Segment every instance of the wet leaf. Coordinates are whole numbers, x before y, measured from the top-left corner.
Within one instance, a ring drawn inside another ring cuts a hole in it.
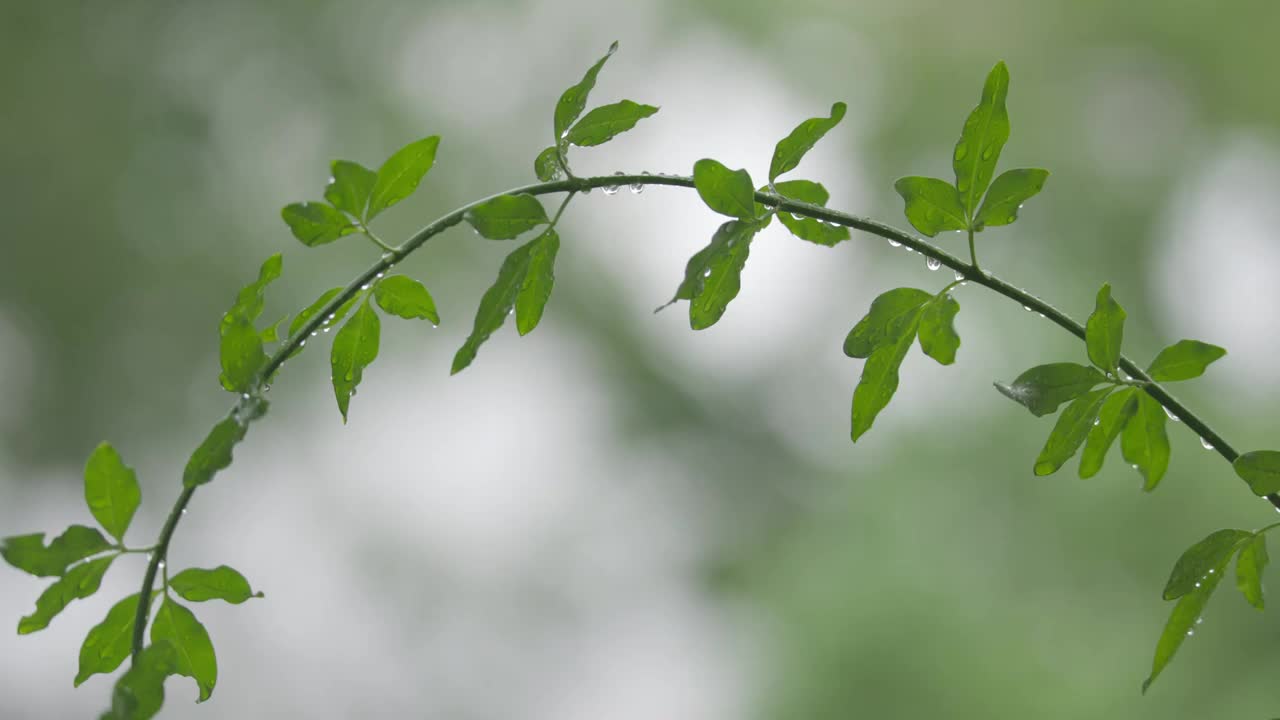
[[[1121,435],[1122,456],[1144,477],[1144,490],[1153,491],[1167,471],[1170,454],[1170,447],[1166,431],[1167,417],[1162,406],[1145,392],[1140,392],[1135,395],[1139,401],[1134,415],[1127,423]]]
[[[761,226],[756,222],[730,221],[721,226],[714,235],[710,247],[715,249],[705,257],[705,269],[700,283],[690,299],[690,324],[692,329],[699,330],[712,326],[722,317],[728,305],[739,293],[742,271],[749,254],[750,244]]]
[[[554,113],[554,134],[557,139],[561,139],[585,108],[588,97],[595,85],[598,74],[606,62],[619,49],[616,40],[610,47],[607,53],[588,70],[581,81],[565,91],[557,102]]]
[[[895,182],[895,189],[905,202],[905,214],[912,226],[923,234],[932,237],[943,231],[965,230],[968,226],[960,196],[955,187],[943,180],[926,177],[912,176],[901,178]]]
[[[838,225],[829,225],[807,216],[785,212],[778,212],[778,218],[795,237],[824,246],[830,247],[850,238],[849,228]],[[829,194],[825,187],[816,182],[805,180],[793,180],[775,183],[774,190],[779,194],[789,199],[797,200],[824,208],[829,198]],[[756,215],[763,215],[763,207],[756,207]],[[770,189],[766,186],[759,191],[766,192]]]
[[[1248,452],[1241,455],[1233,462],[1233,468],[1238,476],[1247,482],[1254,493],[1259,496],[1264,496],[1271,493],[1280,492],[1280,452],[1265,450]]]
[[[293,203],[283,208],[281,213],[283,220],[287,223],[296,239],[309,247],[327,244],[359,230],[341,211],[325,203],[316,202]]]
[[[104,442],[97,447],[88,459],[84,473],[84,487],[85,499],[92,515],[111,536],[121,541],[141,500],[140,489],[133,469],[125,465],[117,451],[108,443]]]
[[[638,104],[629,100],[624,100],[618,103],[597,107],[590,111],[570,129],[566,138],[567,142],[580,146],[596,146],[607,142],[619,134],[631,129],[642,119],[648,118],[658,112],[659,108],[648,105]]]
[[[933,298],[923,307],[919,324],[919,340],[922,351],[944,366],[954,363],[957,351],[961,341],[954,327],[953,321],[960,309],[959,304],[951,294]]]
[[[512,239],[529,230],[550,222],[541,203],[534,196],[527,194],[518,195],[501,195],[468,210],[464,217],[480,235],[489,239]]]
[[[430,136],[407,145],[397,151],[384,162],[377,172],[377,176],[369,195],[366,216],[367,221],[373,220],[378,214],[409,196],[414,191],[433,165],[440,138],[439,136]]]
[[[402,275],[394,275],[379,279],[374,287],[374,294],[377,304],[387,313],[406,319],[426,319],[438,326],[440,319],[434,301],[426,288],[416,280]]]
[[[851,436],[854,443],[869,430],[878,415],[887,405],[895,393],[899,383],[899,368],[915,338],[921,310],[917,307],[891,321],[864,365],[862,375],[853,395],[851,419]]]
[[[185,487],[195,487],[210,482],[216,473],[228,467],[233,459],[233,448],[245,437],[247,430],[247,417],[238,422],[234,412],[233,415],[222,420],[214,426],[198,448],[192,454],[184,470],[183,481]],[[265,401],[261,401],[261,413],[265,412]]]
[[[72,566],[63,576],[47,588],[37,599],[35,612],[19,620],[17,633],[23,635],[42,630],[72,601],[89,597],[99,589],[103,577],[117,555],[112,555],[94,559]]]
[[[1098,292],[1094,311],[1089,318],[1086,325],[1086,342],[1088,354],[1092,363],[1100,369],[1113,375],[1118,375],[1117,364],[1120,358],[1126,312],[1111,296],[1110,284],[1104,284]]]
[[[1041,191],[1049,174],[1047,170],[1039,169],[1015,169],[1004,172],[993,181],[974,220],[975,230],[980,230],[988,226],[1000,226],[1010,224],[1017,220],[1017,214],[1024,202]]]
[[[969,217],[974,217],[984,193],[988,188],[1004,144],[1009,139],[1010,127],[1006,106],[1009,78],[1008,70],[1003,62],[999,62],[991,70],[986,80],[980,102],[968,117],[953,153],[953,167],[962,204]]]
[[[345,160],[334,160],[331,165],[332,176],[324,194],[325,199],[336,208],[364,222],[367,205],[378,177],[378,174],[358,163]]]
[[[517,328],[520,335],[526,335],[536,327],[541,318],[554,286],[554,266],[560,243],[559,237],[553,228],[548,228],[531,242],[524,276],[514,304]]]
[[[1112,387],[1106,387],[1086,393],[1074,399],[1060,415],[1050,435],[1035,462],[1034,474],[1038,476],[1048,475],[1055,472],[1072,457],[1086,440]]]
[[[1210,575],[1225,567],[1240,545],[1252,538],[1252,533],[1243,530],[1226,529],[1215,531],[1186,550],[1177,560],[1164,589],[1162,597],[1166,600],[1175,600],[1193,591]]]
[[[134,594],[118,602],[112,607],[103,621],[91,628],[82,644],[79,654],[79,669],[74,681],[76,688],[94,674],[103,674],[115,671],[130,654],[139,594]]]
[[[1251,605],[1260,610],[1265,606],[1261,579],[1269,560],[1265,535],[1257,532],[1247,541],[1242,543],[1236,562],[1236,577],[1237,587]]]
[[[1025,406],[1037,417],[1055,412],[1060,404],[1075,399],[1107,379],[1094,368],[1067,362],[1036,366],[1024,372],[1011,384],[995,383],[996,388],[1007,397]]]
[[[496,331],[502,326],[509,313],[513,310],[516,300],[527,274],[533,242],[529,242],[519,247],[505,258],[494,284],[485,292],[478,307],[471,333],[454,357],[451,374],[455,374],[466,368],[475,358],[479,347]]]
[[[867,358],[880,346],[895,342],[898,337],[890,334],[889,329],[896,326],[933,298],[932,294],[920,289],[903,287],[887,291],[879,296],[872,302],[869,312],[854,327],[846,337],[843,347],[844,352],[847,356],[855,358]]]
[[[1133,388],[1121,388],[1107,398],[1098,415],[1098,423],[1089,430],[1079,467],[1079,474],[1082,479],[1094,476],[1101,469],[1107,453],[1125,425],[1135,413],[1138,402],[1134,395],[1138,391]]]
[[[695,163],[693,176],[696,190],[707,206],[715,212],[740,219],[748,220],[755,217],[754,188],[750,177],[746,170],[733,171],[714,159],[702,159]]]
[[[111,710],[101,716],[99,720],[150,720],[160,711],[164,700],[164,683],[167,677],[176,671],[176,651],[172,643],[164,641],[144,647],[137,660],[117,681],[113,689]]]
[[[535,160],[534,166],[536,178],[544,182],[549,182],[557,179],[561,176],[563,172],[560,166],[556,146],[546,148],[538,154]]]
[[[797,167],[802,158],[824,135],[838,124],[846,114],[847,106],[842,101],[832,104],[829,118],[813,118],[806,120],[799,125],[785,138],[777,143],[770,165],[769,179],[772,183],[779,176]]]
[[[378,355],[380,340],[380,320],[366,299],[336,334],[331,350],[331,361],[332,382],[338,406],[346,423],[350,399],[362,379],[364,369],[374,361]]]
[[[1200,586],[1180,598],[1171,613],[1157,644],[1151,673],[1141,686],[1144,694],[1150,686],[1175,655],[1183,642],[1193,633],[1196,622],[1202,615],[1205,606],[1220,582],[1225,563],[1223,567],[1215,568],[1215,573],[1211,574]]]
[[[13,567],[38,577],[57,577],[65,574],[68,566],[95,554],[111,549],[111,545],[97,529],[81,525],[72,525],[48,544],[44,544],[44,532],[4,538],[0,546],[0,556]]]
[[[188,601],[199,602],[215,599],[220,599],[232,604],[240,604],[251,598],[263,598],[262,592],[255,593],[243,575],[229,566],[222,565],[212,569],[189,568],[172,577],[168,586],[180,596]]]
[[[194,679],[199,687],[199,697],[197,702],[203,702],[210,697],[216,683],[217,675],[216,659],[213,646],[206,630],[189,609],[166,597],[155,616],[150,635],[153,643],[170,642],[174,648],[173,672]]]
[[[1203,374],[1208,365],[1226,355],[1224,348],[1194,340],[1182,340],[1163,349],[1152,362],[1147,371],[1154,381],[1158,382],[1179,381],[1192,379]]]

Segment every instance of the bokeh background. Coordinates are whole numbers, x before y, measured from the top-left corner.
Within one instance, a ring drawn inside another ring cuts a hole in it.
[[[198,494],[174,542],[171,566],[232,564],[268,595],[262,602],[198,607],[220,657],[218,692],[200,707],[190,680],[171,679],[166,717],[575,719],[886,718],[1262,718],[1279,714],[1280,625],[1223,585],[1201,628],[1145,699],[1138,693],[1168,609],[1159,592],[1180,550],[1216,528],[1259,526],[1276,519],[1190,431],[1172,424],[1173,470],[1152,496],[1115,453],[1097,479],[1033,478],[1030,466],[1053,421],[1033,418],[990,388],[1036,363],[1085,357],[1081,344],[1013,303],[970,286],[959,290],[960,361],[946,369],[913,352],[896,399],[858,446],[848,443],[848,401],[862,366],[839,352],[843,336],[879,292],[900,284],[936,288],[951,278],[869,236],[829,250],[792,239],[776,224],[755,241],[741,294],[714,329],[690,333],[684,305],[653,315],[719,221],[685,189],[581,197],[564,219],[557,285],[542,328],[524,339],[505,327],[461,376],[448,377],[449,362],[509,244],[493,243],[457,229],[402,265],[433,290],[445,324],[384,322],[383,348],[342,426],[319,347],[289,363],[234,467]],[[949,175],[949,152],[993,62],[1010,63],[1012,136],[1002,166],[1047,166],[1054,175],[1017,224],[981,237],[983,264],[1083,319],[1104,280],[1128,310],[1127,351],[1140,360],[1184,336],[1220,343],[1232,354],[1177,393],[1241,449],[1276,447],[1280,196],[1279,4],[1057,1],[677,2],[186,2],[4,3],[0,8],[0,534],[51,531],[88,518],[81,501],[81,463],[97,442],[110,439],[141,475],[145,500],[129,539],[147,545],[176,494],[185,457],[231,401],[217,386],[217,318],[267,254],[285,252],[285,276],[270,291],[268,316],[294,312],[377,257],[357,238],[309,251],[292,239],[277,212],[288,201],[319,198],[333,157],[376,165],[399,145],[432,133],[444,136],[436,167],[417,194],[377,222],[382,235],[397,239],[467,200],[531,181],[533,156],[548,143],[552,103],[617,38],[623,47],[602,73],[592,104],[632,98],[663,110],[608,146],[573,154],[579,172],[680,172],[707,155],[764,176],[774,141],[842,99],[850,114],[795,173],[825,182],[836,206],[906,226],[891,181],[904,174]],[[108,702],[107,676],[72,690],[79,641],[115,599],[136,590],[142,560],[120,560],[96,598],[76,603],[38,636],[0,633],[0,718],[94,717]],[[45,584],[6,568],[0,575],[0,617],[13,628]]]

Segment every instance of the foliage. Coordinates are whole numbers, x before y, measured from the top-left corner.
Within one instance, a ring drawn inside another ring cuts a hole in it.
[[[846,356],[865,361],[851,399],[851,439],[856,442],[870,430],[898,391],[902,362],[914,344],[942,366],[954,364],[962,341],[954,325],[961,306],[954,293],[971,281],[1021,303],[1082,339],[1088,364],[1065,359],[1038,365],[994,387],[1036,417],[1059,414],[1031,469],[1035,476],[1054,474],[1080,452],[1079,477],[1093,477],[1116,442],[1148,492],[1157,489],[1170,467],[1169,419],[1179,419],[1226,460],[1255,493],[1280,508],[1280,451],[1237,453],[1213,430],[1165,391],[1161,383],[1195,379],[1227,351],[1198,340],[1182,340],[1162,349],[1144,371],[1122,354],[1127,314],[1106,283],[1097,291],[1094,310],[1084,325],[978,267],[975,234],[1015,222],[1023,203],[1043,190],[1049,172],[1032,167],[995,172],[1011,129],[1006,103],[1011,77],[1001,62],[988,75],[978,104],[967,117],[951,157],[955,180],[907,176],[894,183],[912,227],[930,237],[949,230],[967,234],[970,258],[967,263],[908,233],[826,208],[830,193],[817,180],[778,178],[792,171],[846,113],[845,103],[833,103],[828,115],[805,119],[773,148],[767,182],[758,188],[748,172],[706,157],[695,162],[691,177],[631,175],[580,178],[571,173],[569,150],[603,145],[657,114],[659,107],[626,100],[585,110],[600,73],[617,48],[616,43],[555,103],[551,143],[533,161],[539,184],[479,200],[443,217],[394,248],[375,235],[370,223],[418,189],[433,167],[441,138],[428,136],[398,149],[374,171],[352,160],[335,160],[322,200],[291,203],[281,216],[297,240],[309,249],[361,234],[381,251],[377,262],[346,286],[328,289],[294,316],[282,338],[285,317],[262,327],[267,288],[282,274],[283,257],[275,253],[262,264],[255,279],[239,291],[218,325],[220,382],[237,400],[191,455],[182,476],[182,491],[154,545],[127,547],[124,539],[142,499],[136,474],[106,442],[92,451],[84,471],[84,502],[100,529],[76,523],[46,543],[43,532],[3,538],[0,555],[11,566],[38,577],[54,578],[16,628],[21,635],[44,630],[69,603],[94,595],[117,556],[144,552],[151,559],[140,591],[116,602],[82,642],[75,686],[96,674],[114,673],[131,654],[133,664],[117,679],[106,718],[150,718],[162,708],[166,677],[179,674],[195,681],[198,703],[211,698],[217,682],[217,660],[210,634],[187,604],[218,600],[236,605],[264,595],[232,567],[188,568],[170,576],[164,561],[173,535],[194,493],[232,463],[234,448],[269,410],[265,396],[283,361],[303,351],[309,340],[335,329],[330,350],[331,384],[344,423],[365,372],[379,356],[383,317],[441,322],[432,294],[417,279],[388,272],[433,236],[465,221],[482,238],[501,241],[533,236],[508,253],[478,305],[471,332],[453,359],[453,374],[475,362],[479,348],[513,313],[520,336],[537,328],[553,293],[560,238],[557,224],[576,194],[628,184],[637,191],[649,183],[693,188],[709,210],[727,217],[704,247],[691,257],[668,305],[686,300],[692,330],[708,329],[719,321],[740,291],[753,239],[777,217],[794,238],[829,248],[849,239],[852,227],[926,255],[928,268],[951,267],[956,278],[936,291],[901,286],[879,294],[843,340]],[[1217,530],[1186,550],[1173,567],[1162,598],[1175,604],[1158,641],[1144,693],[1195,631],[1201,614],[1234,558],[1236,587],[1251,606],[1264,609],[1262,578],[1269,561],[1265,535],[1280,523],[1257,530]],[[539,196],[564,193],[557,211],[549,216]]]

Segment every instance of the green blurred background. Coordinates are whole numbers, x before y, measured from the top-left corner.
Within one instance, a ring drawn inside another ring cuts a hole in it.
[[[960,361],[946,369],[913,352],[896,399],[856,448],[848,442],[848,402],[862,365],[840,354],[842,337],[879,292],[900,284],[936,287],[951,279],[877,239],[859,236],[833,250],[796,241],[775,224],[756,241],[740,295],[716,328],[690,333],[683,305],[653,316],[718,222],[689,191],[657,188],[577,200],[564,220],[557,286],[542,327],[522,340],[506,327],[457,378],[447,368],[508,245],[456,230],[403,265],[435,293],[444,325],[390,323],[344,428],[332,400],[324,351],[292,360],[272,392],[273,411],[238,452],[238,463],[197,497],[173,544],[172,566],[233,564],[268,596],[240,607],[200,607],[221,659],[218,693],[200,708],[189,680],[170,680],[167,717],[636,718],[1264,718],[1280,714],[1278,625],[1224,585],[1199,631],[1145,699],[1138,693],[1168,609],[1159,592],[1179,551],[1217,527],[1259,527],[1275,517],[1184,427],[1171,425],[1174,466],[1155,495],[1114,455],[1095,480],[1031,477],[1032,460],[1051,427],[1000,397],[989,385],[1041,362],[1085,358],[1081,344],[1018,306],[973,286],[960,289]],[[416,196],[378,221],[382,236],[397,239],[460,203],[529,181],[558,96],[616,38],[623,47],[602,73],[592,104],[632,98],[663,110],[607,147],[575,153],[578,172],[686,172],[705,155],[763,176],[775,140],[842,99],[850,114],[795,173],[826,183],[834,206],[906,226],[891,181],[904,174],[949,175],[949,152],[993,62],[1010,63],[1012,136],[1002,166],[1046,166],[1054,175],[1015,226],[981,236],[982,264],[1083,319],[1104,280],[1128,310],[1127,351],[1140,361],[1183,336],[1225,345],[1232,354],[1177,393],[1241,449],[1275,447],[1280,247],[1280,94],[1277,2],[1068,2],[707,2],[186,2],[4,3],[0,8],[0,214],[0,535],[51,530],[82,520],[80,466],[95,443],[108,438],[141,473],[145,502],[129,540],[146,545],[172,502],[185,456],[230,403],[217,384],[216,320],[267,254],[285,252],[285,276],[270,292],[268,316],[295,311],[378,255],[356,238],[309,252],[290,237],[277,212],[288,201],[319,198],[333,157],[375,165],[400,145],[431,133],[444,136],[436,167]],[[110,680],[100,676],[72,691],[79,641],[116,598],[135,591],[142,561],[119,561],[97,598],[77,603],[37,637],[0,633],[0,718],[90,717],[105,707]],[[0,577],[0,619],[27,614],[44,583],[7,570]]]

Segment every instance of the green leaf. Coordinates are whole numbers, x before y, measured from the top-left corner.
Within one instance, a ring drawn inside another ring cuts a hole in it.
[[[280,332],[280,328],[284,323],[287,318],[287,315],[277,320],[275,323],[262,330],[259,334],[263,344],[277,342],[282,339]]]
[[[1225,348],[1194,340],[1182,340],[1163,349],[1152,362],[1147,371],[1153,380],[1160,382],[1189,380],[1202,375],[1209,364],[1227,355]]]
[[[1195,588],[1181,597],[1173,609],[1157,644],[1151,674],[1143,683],[1142,690],[1144,694],[1156,678],[1172,659],[1186,638],[1194,633],[1196,622],[1202,615],[1205,606],[1220,582],[1225,562]]]
[[[548,182],[560,178],[563,173],[560,164],[556,146],[546,148],[538,154],[535,160],[534,166],[536,178],[544,182]]]
[[[317,314],[335,297],[344,289],[339,287],[330,289],[324,293],[311,305],[299,312],[290,325],[289,336],[291,337],[297,334],[307,322]],[[341,322],[347,315],[361,297],[361,293],[357,293],[339,307],[321,326],[326,327],[331,327]]]
[[[1242,543],[1236,562],[1236,577],[1237,587],[1251,605],[1260,610],[1264,610],[1264,600],[1261,579],[1269,560],[1264,533],[1256,533],[1247,541]]]
[[[734,171],[715,160],[707,158],[695,162],[693,177],[696,190],[706,205],[715,212],[737,218],[747,220],[755,218],[754,190],[750,176],[745,169]]]
[[[657,113],[659,108],[648,105],[638,104],[629,100],[624,100],[618,103],[597,107],[590,111],[570,129],[565,139],[570,143],[580,146],[596,146],[604,143],[621,133],[630,130],[642,119],[647,118]]]
[[[374,295],[378,305],[387,313],[406,319],[427,319],[435,325],[439,325],[440,319],[433,298],[422,284],[411,278],[401,275],[394,275],[380,279],[374,287]]]
[[[1247,452],[1237,457],[1233,464],[1233,468],[1238,476],[1247,482],[1254,493],[1259,496],[1280,492],[1280,452],[1264,450]]]
[[[1172,570],[1163,592],[1163,599],[1174,600],[1194,591],[1207,577],[1226,565],[1239,546],[1252,537],[1252,533],[1243,530],[1223,529],[1212,533],[1186,550],[1179,558]]]
[[[799,125],[785,138],[777,144],[770,164],[769,179],[772,183],[777,177],[795,168],[804,156],[824,135],[838,124],[846,114],[847,106],[842,102],[836,102],[831,107],[830,118],[813,118],[806,120]]]
[[[514,305],[518,332],[522,336],[532,331],[539,323],[554,286],[554,266],[560,244],[559,236],[553,228],[548,228],[530,243],[527,266]]]
[[[465,214],[465,218],[481,236],[490,239],[512,239],[533,228],[550,222],[541,203],[534,196],[527,194],[501,195],[468,210]]]
[[[830,247],[850,238],[849,228],[837,225],[827,225],[814,218],[792,213],[780,212],[777,217],[793,235],[803,240]],[[829,194],[825,187],[816,182],[805,180],[780,181],[774,185],[773,190],[785,197],[818,206],[824,207],[829,199]],[[757,208],[756,215],[763,214],[763,208]],[[766,186],[759,189],[762,193],[770,189]]]
[[[99,445],[89,457],[84,473],[84,490],[86,502],[92,515],[111,536],[121,541],[141,500],[140,489],[133,469],[125,465],[117,451],[108,443],[104,442]]]
[[[715,324],[723,315],[728,305],[740,291],[741,273],[745,266],[752,240],[761,227],[760,223],[740,221],[729,221],[720,226],[713,237],[710,246],[714,250],[705,257],[705,265],[700,282],[691,297],[689,311],[691,328],[695,330],[705,329]]]
[[[240,604],[251,598],[263,598],[262,592],[255,593],[243,575],[229,566],[222,565],[212,569],[189,568],[172,577],[169,582],[169,587],[184,599],[195,602],[220,599],[232,604]]]
[[[955,330],[953,322],[960,309],[959,302],[949,293],[944,296],[935,297],[924,306],[921,314],[919,326],[919,340],[922,351],[944,366],[954,363],[957,351],[960,344],[960,338]]]
[[[160,711],[164,700],[164,683],[167,677],[176,671],[176,651],[172,643],[166,640],[144,647],[136,661],[117,681],[113,689],[111,710],[101,716],[99,720],[150,720]]]
[[[173,673],[194,678],[199,688],[198,702],[203,702],[209,698],[216,683],[217,675],[216,659],[213,646],[206,630],[189,609],[167,596],[156,614],[151,630],[152,643],[170,641],[175,648]]]
[[[440,136],[431,136],[421,140],[408,144],[389,157],[379,169],[368,199],[367,221],[373,220],[378,214],[409,196],[417,187],[423,178],[432,167],[440,140]]]
[[[912,226],[925,235],[932,237],[943,231],[964,230],[968,227],[960,197],[955,187],[943,180],[929,177],[911,176],[901,178],[895,182],[894,188],[905,201],[905,214]]]
[[[1085,394],[1072,401],[1061,414],[1037,459],[1034,466],[1034,475],[1041,476],[1052,474],[1077,452],[1091,430],[1108,395],[1113,388],[1108,386]]]
[[[584,110],[589,94],[595,85],[597,76],[606,62],[618,49],[618,44],[615,40],[610,47],[607,54],[603,57],[588,70],[581,81],[564,92],[558,101],[554,113],[554,134],[557,139],[564,138],[570,127]]]
[[[934,297],[932,294],[920,289],[903,287],[894,289],[881,294],[872,302],[869,312],[852,329],[844,341],[843,350],[847,356],[855,358],[868,358],[878,348],[884,345],[894,343],[898,337],[889,333],[890,327],[896,327]]]
[[[282,218],[289,226],[294,236],[306,246],[311,247],[329,243],[357,231],[357,227],[339,210],[325,203],[317,202],[291,203],[282,209]]]
[[[252,324],[260,317],[265,306],[265,292],[268,286],[282,275],[282,254],[276,253],[265,260],[260,267],[257,279],[239,290],[232,305],[222,317],[220,326],[224,327],[242,320]]]
[[[1100,369],[1113,375],[1118,375],[1117,366],[1120,357],[1126,313],[1122,308],[1111,296],[1110,284],[1104,284],[1098,292],[1094,311],[1089,318],[1086,325],[1086,342],[1088,354],[1092,363]]]
[[[535,240],[516,249],[505,258],[495,282],[484,294],[477,310],[472,332],[455,355],[450,374],[456,374],[471,364],[480,346],[497,330],[502,326],[507,316],[513,308],[528,271],[530,257]]]
[[[78,687],[92,675],[109,673],[115,671],[130,653],[139,595],[134,594],[118,602],[112,607],[103,621],[91,628],[82,644],[79,655],[79,669],[73,684]]]
[[[220,381],[224,388],[232,392],[242,392],[251,386],[258,372],[267,361],[263,346],[262,334],[255,328],[255,323],[262,313],[265,303],[265,291],[269,284],[281,276],[283,259],[279,253],[267,258],[260,268],[257,280],[241,289],[231,307],[223,316],[220,322],[220,347],[219,352],[222,371]]]
[[[1009,136],[1010,126],[1005,104],[1009,85],[1009,74],[1004,62],[998,62],[990,72],[985,82],[981,100],[968,117],[953,153],[953,167],[956,177],[956,187],[969,217],[973,217],[992,178],[1002,149]]]
[[[183,481],[184,486],[189,488],[205,484],[211,481],[215,474],[229,466],[233,459],[233,448],[244,438],[247,431],[247,424],[239,421],[233,416],[224,419],[214,426],[201,444],[192,454],[184,470]]]
[[[68,566],[95,554],[111,549],[111,545],[97,529],[81,525],[72,525],[45,546],[43,541],[45,533],[36,533],[4,538],[0,545],[0,556],[13,567],[38,577],[58,577],[66,574]]]
[[[19,622],[17,630],[18,634],[23,635],[42,630],[73,600],[86,598],[94,594],[99,588],[103,577],[117,555],[113,554],[109,556],[93,559],[71,567],[63,576],[47,588],[37,599],[35,612],[22,618]]]
[[[1004,172],[993,181],[974,220],[975,230],[980,230],[987,226],[999,226],[1013,223],[1022,204],[1042,190],[1049,174],[1047,170],[1039,169],[1015,169]]]
[[[890,322],[877,346],[865,363],[861,377],[853,395],[851,419],[851,438],[855,442],[870,429],[875,419],[892,398],[899,384],[899,367],[915,339],[921,311],[918,307]]]
[[[324,192],[325,199],[338,210],[343,211],[360,220],[364,220],[367,206],[378,177],[377,173],[356,162],[344,160],[334,160],[331,165],[332,176]]]
[[[1121,389],[1109,396],[1098,414],[1098,423],[1090,429],[1080,461],[1079,474],[1082,479],[1094,476],[1101,469],[1107,453],[1125,425],[1136,412],[1138,402],[1135,397],[1136,389],[1130,387]]]
[[[331,350],[332,382],[337,402],[345,423],[347,419],[350,398],[361,381],[364,369],[377,358],[380,340],[380,321],[377,314],[366,300],[336,334]]]
[[[1087,392],[1107,379],[1096,369],[1074,363],[1063,362],[1036,366],[1024,372],[1011,384],[995,383],[996,388],[1007,397],[1025,406],[1038,417],[1055,412],[1060,404],[1074,399]]]
[[[1127,462],[1135,466],[1144,479],[1144,490],[1153,491],[1167,471],[1170,453],[1170,448],[1166,430],[1167,417],[1162,406],[1145,392],[1136,393],[1138,404],[1134,415],[1125,426],[1121,438],[1122,453]]]

